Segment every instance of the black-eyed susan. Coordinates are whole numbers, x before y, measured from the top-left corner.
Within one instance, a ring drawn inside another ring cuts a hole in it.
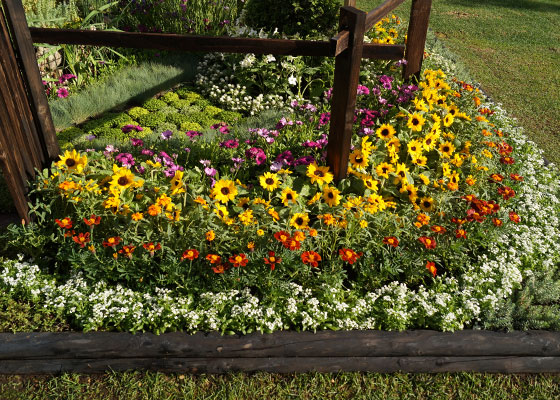
[[[234,199],[238,192],[238,191],[234,182],[230,180],[221,179],[216,182],[211,192],[211,194],[214,199],[223,203],[226,203]]]
[[[317,183],[321,186],[326,183],[327,184],[333,181],[334,175],[330,172],[328,166],[319,166],[315,163],[313,163],[308,165],[307,171],[307,175],[311,180],[311,184]]]
[[[264,189],[272,192],[274,190],[280,185],[280,181],[277,174],[269,172],[265,172],[264,175],[260,176],[259,179],[260,184]]]
[[[317,202],[321,198],[322,192],[318,191],[307,201],[307,205],[311,205]]]
[[[389,178],[389,174],[395,171],[393,165],[386,162],[381,162],[376,168],[376,172],[378,176],[387,179]]]
[[[296,204],[296,200],[298,196],[299,196],[297,192],[296,192],[290,188],[285,188],[281,193],[281,200],[284,206],[288,206],[292,204]]]
[[[411,184],[401,185],[400,191],[401,193],[405,193],[408,195],[409,199],[412,203],[414,203],[418,197],[418,189],[413,185]]]
[[[445,127],[449,127],[453,124],[454,120],[454,116],[452,114],[448,113],[447,113],[443,119],[443,124]]]
[[[74,148],[72,151],[66,150],[64,154],[60,156],[60,161],[57,162],[56,165],[59,169],[64,169],[81,173],[87,163],[87,155],[80,155]]]
[[[428,112],[429,110],[426,104],[422,98],[415,98],[413,100],[415,107],[416,110],[421,111]]]
[[[413,158],[419,156],[423,149],[422,144],[423,143],[418,140],[412,140],[407,144],[408,152]]]
[[[340,192],[337,188],[333,187],[325,186],[323,190],[323,198],[325,202],[326,203],[331,207],[336,206],[339,204],[341,199]]]
[[[424,197],[420,199],[419,205],[422,210],[426,212],[430,212],[433,211],[434,207],[434,202],[433,198],[429,197]]]
[[[369,164],[369,159],[363,154],[362,150],[358,149],[355,149],[350,155],[350,162],[354,168],[366,168]]]
[[[430,184],[430,180],[429,179],[426,175],[422,174],[419,174],[418,177],[422,182],[424,185],[428,185]]]
[[[119,190],[123,190],[133,185],[135,177],[133,173],[129,169],[118,167],[115,163],[113,166],[113,174],[111,178],[110,186]]]
[[[375,180],[370,176],[364,176],[362,179],[365,187],[373,191],[377,191],[378,189],[378,182]]]
[[[420,154],[413,158],[411,161],[414,164],[422,167],[426,166],[427,162],[427,157]]]
[[[438,149],[442,157],[447,158],[451,158],[452,155],[455,150],[455,147],[451,142],[447,141],[445,142],[440,144],[439,149]]]
[[[399,183],[404,184],[408,183],[407,173],[409,173],[409,168],[403,163],[398,163],[395,172],[396,177],[394,183],[397,184]]]
[[[216,204],[215,207],[215,209],[213,211],[219,218],[223,220],[227,218],[229,216],[229,212],[226,207],[220,204]]]
[[[420,114],[415,112],[409,116],[407,123],[408,128],[409,128],[413,131],[421,131],[425,123],[425,121],[424,117]]]
[[[308,225],[309,221],[309,217],[307,213],[295,213],[290,220],[290,225],[296,228],[297,229],[305,229]]]
[[[364,136],[361,141],[361,150],[364,157],[369,157],[374,150],[376,150],[376,146],[375,146],[369,141],[369,137],[368,136]]]
[[[238,199],[237,206],[244,209],[248,209],[250,207],[249,202],[250,204],[250,198],[248,197],[242,197]]]
[[[394,127],[392,125],[388,124],[382,124],[376,131],[376,135],[381,139],[386,141],[390,140],[394,136],[396,132]]]
[[[174,195],[178,194],[186,192],[185,191],[184,184],[182,179],[183,179],[184,172],[179,170],[178,169],[175,173],[175,174],[171,180],[171,195]]]

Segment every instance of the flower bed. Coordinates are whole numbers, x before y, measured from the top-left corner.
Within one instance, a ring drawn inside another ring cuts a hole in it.
[[[107,329],[162,332],[171,331],[270,332],[285,329],[386,329],[429,328],[450,331],[473,325],[519,285],[524,275],[551,267],[558,259],[558,176],[543,164],[538,151],[503,113],[471,85],[449,77],[441,70],[427,70],[418,86],[399,82],[395,67],[360,85],[349,177],[336,184],[324,163],[329,118],[328,89],[319,102],[292,101],[282,118],[245,130],[218,117],[209,129],[183,129],[171,119],[181,119],[176,106],[193,92],[173,92],[98,126],[100,135],[119,130],[119,139],[130,138],[130,143],[116,142],[104,149],[68,150],[50,170],[43,171],[33,187],[35,225],[11,227],[3,236],[6,256],[19,252],[26,258],[4,261],[0,284],[13,298],[29,300],[68,319],[74,328],[86,330]],[[207,104],[195,111],[208,119],[223,111]],[[162,108],[175,108],[169,121]],[[175,129],[161,130],[165,122],[175,123]],[[146,132],[149,123],[156,132]]]

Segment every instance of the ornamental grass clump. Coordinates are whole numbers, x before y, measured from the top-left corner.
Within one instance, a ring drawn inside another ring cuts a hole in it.
[[[492,110],[480,106],[480,95],[471,85],[448,79],[442,71],[426,70],[418,85],[404,84],[392,75],[379,75],[372,86],[360,85],[348,177],[337,183],[325,161],[328,142],[329,101],[312,103],[292,101],[289,112],[273,126],[253,128],[234,138],[231,125],[221,122],[212,126],[211,132],[189,131],[182,133],[166,131],[148,137],[131,139],[129,146],[108,146],[102,151],[66,151],[50,170],[44,170],[34,184],[32,214],[37,222],[28,226],[12,227],[6,238],[10,251],[29,255],[56,274],[83,273],[87,280],[121,284],[135,290],[159,287],[187,293],[249,288],[255,294],[264,294],[281,284],[293,283],[307,287],[327,286],[365,293],[397,281],[411,288],[430,287],[441,277],[456,280],[494,239],[526,218],[510,205],[523,187],[523,176],[518,174],[515,144],[494,124]]]

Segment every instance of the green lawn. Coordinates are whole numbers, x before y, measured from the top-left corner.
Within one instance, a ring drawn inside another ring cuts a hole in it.
[[[204,375],[200,376],[128,373],[111,373],[102,376],[64,375],[56,378],[38,377],[31,379],[23,377],[0,377],[0,392],[2,400],[41,399],[150,399],[204,399],[227,400],[258,399],[316,399],[321,400],[338,399],[428,399],[432,400],[465,399],[552,399],[560,397],[560,375],[501,375],[461,373],[455,374],[379,374],[367,373],[317,374],[288,374],[284,375],[263,373],[252,374]]]
[[[560,30],[560,2],[556,0],[433,0],[429,27],[440,40],[466,64],[471,75],[494,100],[499,103],[526,129],[528,136],[544,150],[546,158],[560,165]],[[381,4],[381,0],[357,0],[358,8],[368,11]],[[410,0],[398,7],[398,15],[408,20]]]

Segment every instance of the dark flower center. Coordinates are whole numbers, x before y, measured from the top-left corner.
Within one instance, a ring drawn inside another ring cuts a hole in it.
[[[419,124],[419,120],[415,118],[412,120],[412,124],[414,125],[418,125]]]
[[[129,182],[128,178],[123,176],[119,178],[117,182],[118,182],[119,185],[124,186],[128,184]]]
[[[298,225],[302,225],[304,221],[303,222],[303,218],[299,217],[295,220],[295,223]]]
[[[316,176],[320,177],[324,177],[324,173],[320,170],[316,170],[315,173]]]
[[[334,194],[331,192],[330,192],[326,195],[331,199],[335,198],[334,197]]]
[[[288,200],[292,200],[293,198],[292,194],[290,193],[289,192],[286,196],[286,197]]]
[[[267,178],[265,182],[266,182],[267,185],[272,185],[274,184],[274,180],[271,178]]]
[[[384,129],[381,131],[381,135],[383,136],[387,136],[389,135],[389,131],[388,129]]]
[[[224,195],[228,195],[230,193],[229,188],[225,187],[221,188],[221,193]]]
[[[65,164],[69,167],[74,167],[72,166],[76,165],[76,161],[74,159],[70,158],[68,158],[65,162]]]

